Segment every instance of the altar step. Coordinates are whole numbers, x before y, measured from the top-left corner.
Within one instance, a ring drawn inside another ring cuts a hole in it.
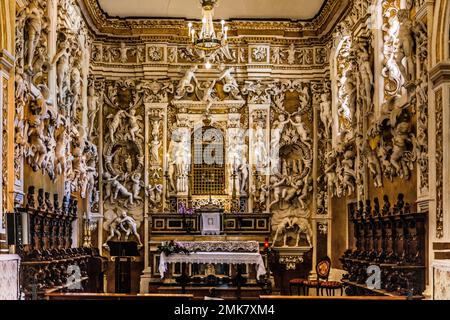
[[[195,300],[203,300],[205,296],[209,296],[210,290],[215,288],[216,297],[225,299],[226,300],[235,300],[237,296],[237,287],[233,286],[226,286],[222,287],[218,286],[187,286],[185,293],[188,294],[193,294]],[[260,295],[265,295],[260,286],[245,286],[241,288],[241,299],[258,299]],[[162,294],[174,294],[183,292],[181,286],[169,286],[159,286],[157,289],[157,293]]]

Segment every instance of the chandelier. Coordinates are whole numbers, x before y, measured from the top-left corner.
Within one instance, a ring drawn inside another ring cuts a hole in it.
[[[219,49],[227,44],[227,38],[228,26],[225,26],[225,21],[221,19],[221,31],[216,33],[213,22],[214,7],[218,2],[220,0],[199,0],[202,7],[202,21],[201,30],[195,30],[191,22],[188,23],[188,35],[193,46],[197,49],[202,51],[208,63],[209,63],[208,58]]]

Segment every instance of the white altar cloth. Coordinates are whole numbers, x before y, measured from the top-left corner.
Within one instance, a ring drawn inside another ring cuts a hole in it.
[[[219,264],[223,263],[230,264],[256,264],[257,280],[262,275],[266,274],[266,269],[261,254],[249,252],[195,252],[188,254],[173,254],[166,256],[163,252],[160,257],[159,270],[162,279],[167,269],[167,263],[204,263]]]

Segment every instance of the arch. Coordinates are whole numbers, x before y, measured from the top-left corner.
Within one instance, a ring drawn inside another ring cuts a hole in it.
[[[436,64],[442,61],[449,60],[450,58],[450,50],[449,46],[450,36],[450,2],[447,0],[439,0],[441,1],[436,1],[436,5],[434,9],[434,17],[436,17],[433,23],[432,30],[432,48],[435,48],[434,54],[432,57],[432,65]]]

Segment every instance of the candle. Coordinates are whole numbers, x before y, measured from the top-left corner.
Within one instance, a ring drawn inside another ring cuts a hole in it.
[[[221,20],[221,26],[222,30],[221,28],[223,34],[224,31],[224,29],[225,21],[223,20]]]
[[[192,24],[190,21],[188,24],[188,38],[191,34]]]
[[[195,30],[193,29],[191,30],[192,42],[196,41],[195,40]]]

